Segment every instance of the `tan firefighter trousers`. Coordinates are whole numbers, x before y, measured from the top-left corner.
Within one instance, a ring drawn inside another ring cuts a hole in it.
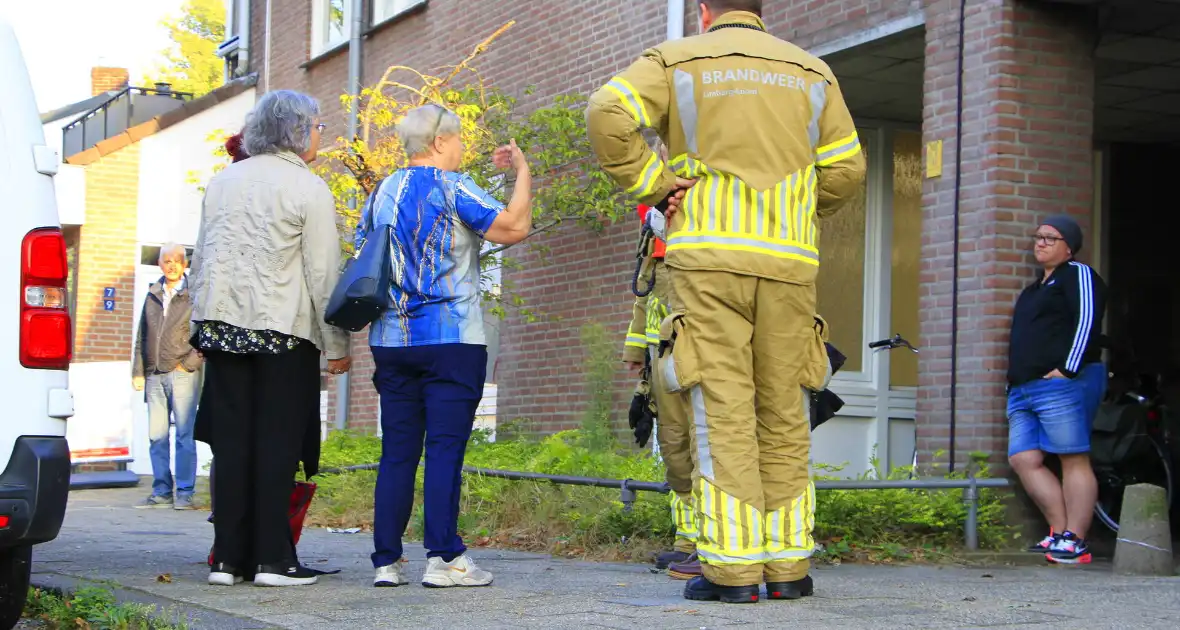
[[[672,343],[672,349],[661,357],[659,368],[667,389],[683,393],[690,408],[693,444],[698,460],[693,491],[699,534],[697,546],[705,577],[719,586],[741,586],[800,579],[809,573],[814,519],[814,487],[809,478],[809,408],[803,388],[822,389],[830,375],[821,329],[815,321],[816,288],[727,272],[672,269],[671,277],[678,308],[661,325],[661,338]]]
[[[685,396],[667,391],[658,368],[658,345],[648,345],[652,369],[650,385],[657,411],[656,438],[666,470],[666,480],[671,488],[671,511],[676,530],[675,550],[687,553],[694,553],[698,534],[692,500],[693,476],[695,454],[691,445],[689,418]],[[669,279],[669,270],[661,260],[655,260],[655,283],[647,303],[648,339],[657,338],[663,316],[679,307]]]

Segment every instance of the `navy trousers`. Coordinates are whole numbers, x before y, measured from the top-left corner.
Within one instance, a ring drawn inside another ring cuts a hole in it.
[[[382,436],[382,454],[375,491],[374,552],[371,557],[374,568],[396,563],[403,555],[402,539],[412,513],[417,468],[425,446],[424,502],[425,522],[424,543],[428,557],[439,557],[448,562],[467,551],[457,531],[461,483],[461,470],[477,407],[481,399],[486,375],[487,346],[467,344],[441,344],[399,348],[371,347],[375,362],[374,383],[380,395]]]

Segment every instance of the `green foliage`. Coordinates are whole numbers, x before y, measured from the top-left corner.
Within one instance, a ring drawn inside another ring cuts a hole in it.
[[[147,79],[152,82],[170,82],[173,90],[192,93],[197,98],[222,85],[224,78],[224,61],[216,55],[216,49],[225,40],[225,19],[226,13],[224,0],[186,0],[182,7],[180,17],[165,19],[162,24],[169,32],[174,45],[161,53],[165,62]]]
[[[616,344],[603,326],[597,322],[582,326],[581,339],[584,351],[583,370],[588,400],[581,427],[588,448],[598,451],[616,448],[618,444],[614,430],[614,418],[617,407],[614,400],[615,389],[614,381],[618,368],[618,357]]]
[[[503,33],[513,26],[511,21],[478,45],[468,57],[433,77],[406,66],[391,66],[376,83],[363,89],[358,99],[345,94],[339,98],[346,112],[356,107],[359,131],[355,138],[338,137],[333,145],[323,150],[314,170],[326,180],[336,199],[344,253],[351,253],[360,209],[380,180],[409,161],[395,134],[396,126],[408,112],[429,102],[442,105],[459,115],[465,151],[461,169],[497,198],[508,201],[512,190],[512,174],[497,170],[490,159],[495,149],[514,138],[529,160],[533,183],[533,236],[554,230],[570,222],[596,232],[629,212],[629,206],[616,184],[600,169],[592,156],[584,121],[585,97],[578,95],[560,95],[547,103],[529,102],[527,108],[515,97],[486,86],[473,62]],[[504,246],[487,249],[481,258],[485,308],[500,319],[512,312],[528,323],[543,317],[514,292],[511,282],[494,283],[492,271],[519,268],[519,263],[503,252],[517,246]],[[528,239],[525,246],[540,258],[549,253],[544,246]],[[522,96],[532,96],[531,87]]]
[[[144,604],[118,603],[112,591],[101,588],[90,587],[80,589],[71,595],[65,596],[35,588],[29,590],[25,613],[26,617],[38,620],[50,629],[91,630],[185,630],[189,627],[183,620],[169,621],[159,616],[156,607]]]
[[[954,549],[962,545],[967,511],[961,490],[918,490],[885,489],[881,490],[833,490],[817,492],[815,539],[827,543],[825,554],[844,557],[862,555],[899,558],[940,549]],[[978,532],[981,549],[1001,549],[1012,540],[1013,530],[1005,522],[1003,495],[995,489],[980,489]],[[898,468],[882,476],[880,462],[873,459],[870,471],[856,477],[862,480],[891,479],[909,479],[911,471],[909,467]],[[817,475],[816,479],[833,479],[841,467],[817,466],[825,474]],[[955,479],[965,479],[964,471],[939,476]],[[980,468],[977,477],[988,477],[987,468]]]
[[[518,548],[576,557],[639,560],[652,550],[672,544],[673,528],[667,496],[641,491],[631,513],[623,510],[618,490],[503,480],[465,474],[462,496],[460,530],[469,544]],[[906,490],[828,491],[817,491],[815,539],[824,548],[818,557],[834,561],[849,560],[887,561],[940,558],[961,548],[967,511],[960,490]],[[465,462],[473,467],[660,482],[665,477],[661,462],[647,453],[593,447],[596,438],[581,430],[558,433],[535,441],[488,441],[483,433],[472,438]],[[332,526],[371,526],[375,472],[317,477],[320,486],[308,523]],[[339,433],[326,441],[322,457],[327,466],[377,462],[381,451],[378,437]],[[979,511],[980,548],[1000,549],[1012,541],[1013,531],[1005,523],[1003,493],[982,488]],[[412,539],[421,535],[421,506],[419,502],[407,536]],[[909,468],[896,469],[885,478],[908,478]],[[875,472],[861,478],[880,478]]]

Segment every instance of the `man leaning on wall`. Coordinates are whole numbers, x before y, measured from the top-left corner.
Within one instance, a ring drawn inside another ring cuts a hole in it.
[[[587,112],[589,138],[604,169],[640,201],[668,214],[669,226],[665,261],[679,304],[662,325],[659,369],[669,391],[681,394],[689,408],[698,460],[693,489],[703,575],[688,581],[684,594],[687,599],[744,603],[757,602],[763,581],[771,599],[796,599],[813,593],[808,562],[813,549],[814,487],[809,478],[809,401],[803,389],[823,390],[831,377],[822,328],[817,322],[815,281],[818,271],[819,216],[832,213],[859,195],[865,174],[865,161],[852,119],[831,70],[821,60],[766,32],[761,0],[706,0],[699,5],[702,34],[657,45],[592,96]],[[640,128],[656,129],[670,147],[671,161],[666,163],[642,141]]]

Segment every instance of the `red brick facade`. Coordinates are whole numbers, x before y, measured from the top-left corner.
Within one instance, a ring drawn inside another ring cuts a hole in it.
[[[129,361],[132,353],[133,321],[134,262],[138,256],[137,225],[137,206],[140,166],[140,146],[133,144],[86,166],[86,223],[81,227],[78,249],[77,307],[75,327],[74,362]],[[112,311],[104,311],[103,296],[107,286],[116,289],[116,308]]]
[[[1037,218],[1067,210],[1087,229],[1092,210],[1093,72],[1091,50],[1071,10],[1008,0],[969,3],[965,28],[963,141],[961,194],[956,459],[963,462],[970,451],[984,451],[1002,461],[1007,441],[1004,389],[1010,314],[1018,293],[1032,279],[1029,236]],[[923,201],[923,235],[920,309],[922,342],[917,428],[919,448],[926,453],[949,449],[950,381],[954,203],[958,1],[942,0],[926,6],[926,57],[923,139],[944,141],[943,177],[926,180]]]
[[[1082,24],[1073,19],[1071,9],[1015,0],[985,0],[967,4],[960,275],[957,452],[961,461],[972,450],[1004,453],[1003,386],[1008,318],[1015,295],[1030,276],[1026,237],[1037,215],[1067,209],[1087,226],[1091,208],[1091,156],[1093,105],[1092,54]],[[364,43],[364,81],[374,81],[388,65],[400,64],[426,70],[458,61],[480,40],[510,19],[518,22],[478,63],[488,83],[522,97],[525,86],[538,86],[528,105],[568,92],[588,94],[666,34],[665,0],[546,0],[486,2],[431,0],[423,8],[370,31]],[[923,138],[944,143],[943,176],[924,180],[922,267],[920,299],[922,353],[918,410],[919,448],[929,453],[949,446],[951,298],[954,201],[958,2],[953,0],[766,0],[765,18],[772,33],[810,49],[905,16],[925,14],[926,46]],[[524,249],[515,254],[524,267],[505,276],[525,300],[554,318],[531,324],[511,320],[505,323],[496,375],[500,422],[527,417],[536,429],[549,431],[576,426],[585,401],[579,328],[586,322],[600,322],[620,341],[629,316],[634,225],[627,223],[594,235],[572,226],[545,240],[552,252],[543,259]],[[309,60],[310,11],[305,0],[274,0],[269,67],[265,66],[265,2],[253,3],[252,61],[265,89],[291,88],[306,91],[321,99],[334,133],[344,132],[337,96],[346,88],[347,49]],[[351,425],[371,428],[376,417],[370,365],[362,334],[357,336]],[[621,419],[629,383],[621,369],[617,386]],[[686,2],[686,33],[695,32],[695,2]]]

